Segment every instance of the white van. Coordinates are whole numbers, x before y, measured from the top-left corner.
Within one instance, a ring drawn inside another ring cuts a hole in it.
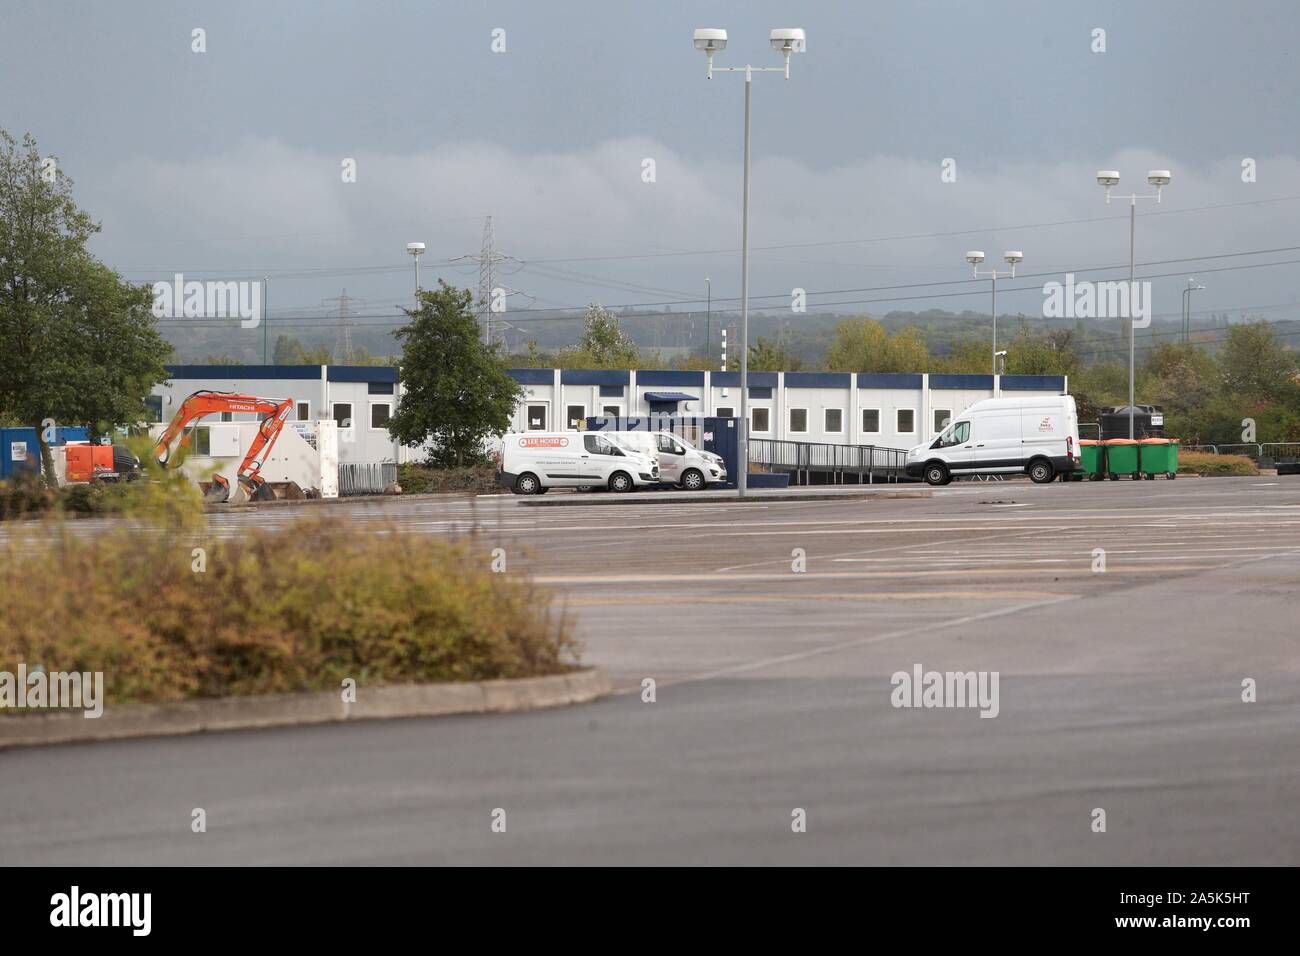
[[[627,492],[659,481],[659,467],[654,459],[625,448],[597,432],[527,432],[506,435],[503,439],[497,481],[518,494],[541,494],[553,487],[606,487],[615,492]]]
[[[725,464],[719,455],[698,448],[685,438],[667,431],[603,431],[598,433],[609,436],[626,448],[657,459],[659,465],[661,481],[674,484],[686,490],[701,490],[711,483],[726,482],[727,476]]]
[[[1027,473],[1035,483],[1048,483],[1057,475],[1067,476],[1080,467],[1077,410],[1073,396],[1060,396],[987,399],[974,404],[957,416],[934,441],[909,449],[905,471],[909,477],[923,477],[930,485],[945,485],[958,475],[1001,473]]]

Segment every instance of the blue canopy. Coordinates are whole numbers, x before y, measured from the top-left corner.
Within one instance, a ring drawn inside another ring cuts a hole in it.
[[[649,401],[660,402],[698,401],[698,398],[681,392],[646,392],[644,397]]]

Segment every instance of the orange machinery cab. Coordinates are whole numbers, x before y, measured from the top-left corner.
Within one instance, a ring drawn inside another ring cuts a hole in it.
[[[67,444],[66,449],[66,481],[70,483],[87,483],[93,480],[118,477],[114,462],[113,446],[100,444]]]

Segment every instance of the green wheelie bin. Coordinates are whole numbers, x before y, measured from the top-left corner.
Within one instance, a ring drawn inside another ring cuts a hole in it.
[[[1175,479],[1178,467],[1178,441],[1165,438],[1148,438],[1139,441],[1140,473],[1149,480],[1153,480],[1158,475],[1163,475],[1170,480]]]
[[[1138,442],[1130,439],[1109,439],[1104,442],[1105,452],[1105,473],[1110,480],[1117,480],[1122,475],[1127,475],[1136,480],[1140,480]]]
[[[1102,443],[1095,440],[1081,439],[1079,443],[1082,471],[1089,481],[1103,480],[1104,476],[1104,447]]]

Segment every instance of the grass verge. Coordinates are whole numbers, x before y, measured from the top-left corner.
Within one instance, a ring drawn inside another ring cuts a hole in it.
[[[1178,474],[1197,474],[1207,476],[1254,476],[1260,473],[1254,461],[1247,456],[1235,455],[1219,455],[1208,453],[1180,451],[1178,455]]]
[[[6,594],[6,626],[0,634],[0,668],[14,673],[18,661],[50,671],[103,671],[108,703],[176,701],[191,698],[340,688],[345,677],[365,684],[478,680],[560,674],[578,665],[578,650],[564,612],[553,610],[550,597],[524,576],[491,572],[491,550],[473,539],[454,542],[393,527],[357,526],[333,516],[293,523],[285,531],[241,530],[236,538],[216,538],[195,522],[186,503],[162,528],[130,519],[90,535],[59,518],[25,523],[0,546],[0,593]]]

